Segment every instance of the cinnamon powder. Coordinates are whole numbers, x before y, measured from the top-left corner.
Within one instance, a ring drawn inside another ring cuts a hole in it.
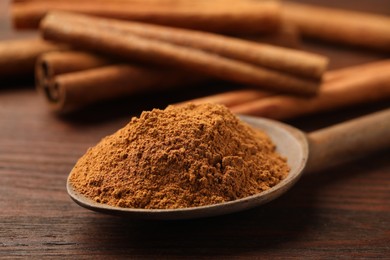
[[[255,194],[266,190],[280,182],[288,173],[289,169],[285,159],[276,153],[274,145],[266,134],[253,128],[241,121],[224,106],[213,104],[189,104],[182,106],[170,106],[163,110],[155,109],[148,112],[143,112],[139,118],[132,118],[129,124],[112,135],[104,138],[94,147],[89,149],[85,155],[78,161],[72,172],[70,181],[79,192],[98,202],[121,207],[156,209],[166,209],[201,206],[234,200]]]

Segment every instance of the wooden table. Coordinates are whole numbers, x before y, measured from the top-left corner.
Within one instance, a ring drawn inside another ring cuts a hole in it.
[[[181,221],[152,221],[130,220],[94,213],[78,206],[68,197],[65,187],[67,175],[79,157],[102,137],[113,132],[129,121],[130,117],[154,106],[162,107],[183,97],[183,93],[173,92],[163,96],[145,95],[88,109],[79,114],[63,117],[53,115],[31,85],[8,85],[0,87],[0,257],[70,258],[74,259],[85,258],[129,257],[146,258],[198,258],[202,257],[229,258],[233,257],[324,258],[343,257],[347,258],[390,257],[390,152],[386,151],[349,164],[337,167],[316,175],[306,176],[286,195],[262,207],[239,213],[215,218]],[[374,104],[340,110],[333,113],[323,113],[294,120],[288,122],[306,131],[319,128],[387,107],[388,102]],[[309,42],[304,48],[331,56],[331,69],[388,57],[379,53]],[[369,10],[390,14],[390,5],[388,0],[332,1],[314,1],[315,2],[361,10]],[[0,38],[8,38],[19,36],[8,29],[7,20],[2,18]],[[0,5],[4,7],[6,2],[2,1]]]

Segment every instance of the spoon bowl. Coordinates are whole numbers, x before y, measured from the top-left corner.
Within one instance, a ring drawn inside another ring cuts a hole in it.
[[[226,214],[240,211],[258,206],[268,202],[278,197],[284,193],[298,181],[305,167],[308,157],[308,142],[304,133],[295,128],[277,121],[267,119],[244,116],[240,116],[240,119],[252,126],[267,133],[277,147],[277,152],[287,159],[290,170],[286,178],[271,188],[258,194],[232,201],[199,207],[172,209],[141,209],[116,207],[96,202],[80,193],[77,192],[70,181],[70,174],[67,183],[67,190],[69,195],[77,204],[88,209],[99,212],[127,217],[147,219],[183,219],[207,217]]]
[[[77,192],[70,181],[71,172],[67,182],[68,193],[75,202],[88,209],[100,212],[128,217],[148,219],[183,219],[207,217],[231,213],[255,207],[266,203],[282,195],[298,181],[304,171],[309,172],[317,171],[359,157],[365,156],[369,153],[390,147],[390,108],[382,111],[310,133],[306,134],[295,128],[277,121],[240,115],[241,119],[253,127],[262,130],[268,134],[276,146],[279,153],[287,159],[290,170],[286,178],[271,188],[260,193],[237,200],[216,204],[199,207],[172,209],[140,209],[115,207],[104,204],[98,203]]]

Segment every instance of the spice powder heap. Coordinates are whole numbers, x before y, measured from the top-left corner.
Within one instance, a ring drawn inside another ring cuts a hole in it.
[[[94,147],[89,149],[85,155],[78,161],[71,174],[70,181],[78,192],[98,202],[120,207],[154,209],[168,209],[201,206],[234,200],[262,192],[277,184],[288,174],[289,168],[285,159],[275,152],[275,146],[266,134],[242,122],[224,106],[212,104],[169,106],[164,110],[155,109],[148,112],[143,112],[139,118],[132,118],[129,124],[112,135],[104,138]]]

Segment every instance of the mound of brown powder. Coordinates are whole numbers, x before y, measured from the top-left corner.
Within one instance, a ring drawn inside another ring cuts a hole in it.
[[[94,147],[89,149],[85,155],[78,161],[72,172],[70,180],[78,191],[98,202],[121,207],[156,209],[178,208],[200,206],[238,199],[264,191],[280,182],[288,173],[289,169],[285,160],[275,152],[275,147],[265,133],[253,129],[241,121],[224,106],[212,104],[195,105],[191,104],[178,107],[170,106],[163,110],[155,109],[149,112],[143,112],[139,118],[132,118],[129,124],[112,135],[105,138]]]

